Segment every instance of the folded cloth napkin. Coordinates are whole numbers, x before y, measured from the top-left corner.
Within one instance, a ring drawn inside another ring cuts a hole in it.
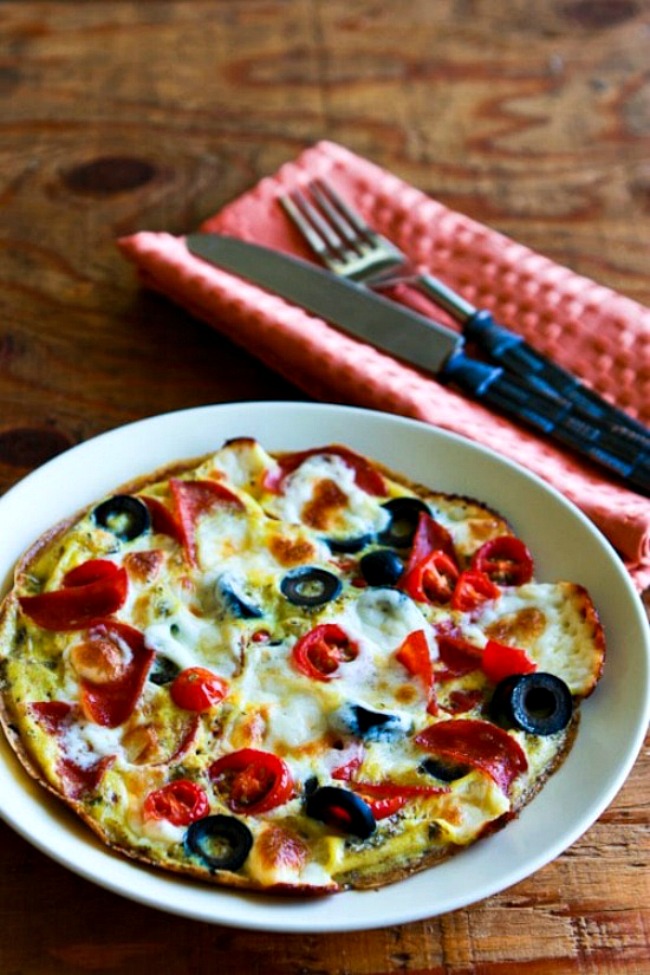
[[[645,423],[650,422],[650,310],[561,266],[468,217],[451,210],[386,171],[337,144],[321,141],[204,222],[200,230],[225,233],[309,258],[305,245],[278,205],[278,196],[317,177],[328,179],[378,230],[395,241],[416,263],[448,283],[473,304],[490,310],[494,317]],[[591,464],[441,385],[431,377],[349,336],[282,299],[191,256],[179,236],[145,231],[120,239],[121,252],[137,266],[143,283],[167,296],[239,344],[316,399],[352,404],[413,417],[478,441],[535,472],[580,507],[606,535],[624,559],[639,590],[650,585],[650,501],[603,474]]]

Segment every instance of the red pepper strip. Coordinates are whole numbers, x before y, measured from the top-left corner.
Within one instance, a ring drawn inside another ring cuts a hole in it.
[[[437,713],[437,705],[435,701],[434,684],[434,675],[429,648],[424,630],[417,630],[407,635],[405,639],[396,652],[396,658],[406,669],[411,676],[420,678],[423,684],[427,700],[427,711],[431,714]]]
[[[238,496],[219,482],[206,480],[197,480],[193,481],[171,478],[169,483],[174,505],[175,517],[180,529],[181,539],[187,558],[191,565],[197,565],[197,555],[195,533],[196,525],[199,518],[216,505],[226,503],[243,510],[245,506]]]
[[[350,781],[362,764],[364,755],[364,747],[362,743],[358,743],[356,752],[341,765],[332,771],[331,775],[333,779],[341,781]]]
[[[383,476],[363,457],[346,447],[334,445],[320,448],[316,448],[284,455],[279,459],[277,467],[267,472],[264,479],[264,486],[267,490],[280,493],[286,478],[301,466],[303,462],[314,456],[322,455],[339,457],[354,471],[355,483],[368,494],[381,496],[386,494],[386,485]]]
[[[146,647],[143,634],[139,631],[125,624],[109,620],[95,622],[88,635],[88,642],[112,641],[119,647],[122,642],[130,650],[130,657],[126,669],[117,679],[103,683],[94,683],[84,678],[80,679],[80,698],[82,710],[88,719],[104,727],[116,727],[123,723],[133,712],[141,692],[155,652]]]
[[[456,564],[457,562],[453,539],[449,531],[426,512],[421,512],[419,518],[411,549],[409,560],[406,567],[407,571],[419,563],[427,556],[436,551],[442,551]]]
[[[503,644],[489,639],[484,648],[481,663],[481,668],[490,681],[497,683],[508,676],[519,674],[531,673],[537,670],[537,666],[524,649]]]
[[[319,625],[301,637],[293,647],[292,658],[298,670],[305,675],[315,680],[328,681],[339,676],[337,672],[340,666],[355,659],[359,652],[358,645],[350,639],[342,627],[331,622]]]
[[[499,598],[501,591],[485,572],[474,569],[462,571],[455,586],[450,605],[452,609],[465,612],[476,608],[483,603],[489,600]]]
[[[177,826],[185,826],[207,815],[209,811],[209,802],[205,792],[198,784],[186,779],[178,779],[148,794],[143,804],[143,812],[146,819],[164,819]]]
[[[125,569],[108,560],[97,559],[86,562],[68,572],[64,578],[63,588],[30,596],[18,597],[22,610],[41,627],[50,630],[73,630],[85,628],[97,618],[109,616],[118,610],[124,603],[128,589],[128,577]]]
[[[293,794],[294,786],[290,771],[285,762],[274,754],[250,748],[246,748],[223,756],[215,761],[209,768],[210,778],[228,806],[235,813],[255,815],[272,809],[286,802]]]
[[[516,740],[504,730],[488,722],[471,719],[450,719],[433,724],[414,737],[417,744],[438,756],[469,765],[488,774],[506,794],[515,778],[527,769],[528,765],[525,753]]]
[[[530,581],[533,575],[534,565],[532,556],[525,544],[520,539],[510,535],[503,535],[489,540],[482,545],[474,555],[471,561],[471,568],[484,572],[491,579],[500,585],[513,586],[521,585]]]
[[[449,555],[439,549],[426,556],[414,565],[411,569],[407,569],[401,579],[399,585],[412,599],[422,602],[437,603],[446,603],[450,601],[459,575],[459,571],[455,563]]]

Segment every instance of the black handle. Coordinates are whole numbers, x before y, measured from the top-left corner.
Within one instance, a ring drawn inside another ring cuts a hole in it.
[[[500,367],[487,364],[467,357],[461,350],[449,358],[439,376],[442,381],[450,383],[471,394],[477,399],[495,407],[554,439],[622,478],[634,489],[646,495],[650,495],[650,449],[643,449],[620,436],[616,429],[598,425],[590,418],[575,415],[570,403],[533,387],[524,379],[506,372]]]
[[[639,449],[650,449],[650,431],[642,424],[605,400],[581,382],[573,375],[538,352],[519,336],[496,323],[489,312],[480,309],[464,322],[463,334],[489,355],[491,360],[533,383],[542,393],[546,388],[570,402],[576,415],[606,424]]]

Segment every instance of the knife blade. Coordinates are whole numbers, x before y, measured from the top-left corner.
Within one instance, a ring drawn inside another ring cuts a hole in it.
[[[358,284],[298,258],[236,238],[212,233],[196,233],[185,237],[187,249],[191,254],[280,296],[329,322],[349,334],[436,376],[442,383],[451,385],[551,437],[625,480],[637,491],[650,495],[650,454],[587,418],[573,415],[571,404],[558,396],[544,392],[503,368],[465,355],[463,336],[443,325]]]

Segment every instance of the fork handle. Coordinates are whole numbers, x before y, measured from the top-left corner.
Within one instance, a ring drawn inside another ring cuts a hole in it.
[[[570,373],[547,358],[532,347],[519,335],[496,323],[488,310],[479,310],[434,276],[424,273],[417,276],[415,283],[420,289],[461,323],[464,336],[489,355],[492,361],[523,377],[538,387],[540,392],[549,391],[569,401],[577,415],[612,425],[619,436],[641,449],[650,449],[650,431],[641,423],[605,400]]]
[[[438,378],[469,393],[478,400],[495,407],[554,439],[623,479],[635,490],[645,495],[650,495],[650,450],[640,449],[607,426],[600,426],[590,418],[576,416],[566,401],[535,389],[522,378],[507,372],[502,368],[469,358],[461,350],[448,359]]]

